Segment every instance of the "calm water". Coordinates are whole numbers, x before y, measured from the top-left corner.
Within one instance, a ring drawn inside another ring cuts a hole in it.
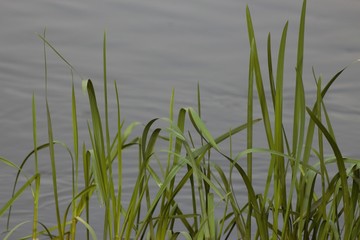
[[[166,116],[172,87],[176,89],[176,106],[196,106],[196,83],[200,82],[203,104],[203,116],[213,134],[217,135],[246,121],[247,65],[249,51],[245,18],[246,0],[173,0],[120,0],[116,1],[74,0],[55,1],[35,0],[2,0],[0,6],[0,155],[20,164],[32,147],[31,98],[34,91],[37,99],[38,113],[39,143],[46,142],[46,122],[44,110],[44,63],[42,42],[37,35],[47,29],[47,38],[79,72],[84,77],[93,79],[95,85],[101,92],[102,66],[102,33],[107,30],[108,68],[108,80],[116,80],[120,88],[122,111],[128,123],[135,120],[145,123],[155,117]],[[345,65],[360,57],[360,2],[356,0],[316,0],[308,3],[304,76],[309,102],[315,93],[315,87],[311,72],[312,65],[327,80]],[[285,99],[291,99],[293,94],[298,22],[302,1],[288,0],[248,1],[251,10],[261,55],[264,60],[267,33],[272,32],[273,52],[275,56],[281,31],[285,21],[289,19],[288,45],[286,67]],[[332,118],[338,142],[345,155],[359,156],[360,128],[360,71],[359,64],[355,64],[346,71],[334,86],[326,102]],[[55,138],[67,142],[71,147],[71,73],[61,60],[49,50],[48,54],[49,80],[49,100],[53,121]],[[41,156],[43,191],[41,206],[43,210],[41,221],[48,222],[54,220],[49,160],[46,153]],[[71,168],[69,159],[61,148],[57,148],[61,201],[69,202]],[[76,75],[75,80],[77,94],[79,121],[83,124],[80,133],[85,140],[87,135],[85,124],[89,116],[86,96],[81,94],[80,77]],[[0,206],[8,199],[15,172],[2,164],[0,170]],[[13,225],[25,219],[31,220],[31,195],[29,193],[15,204]],[[124,187],[130,194],[131,178],[136,168],[136,161],[130,161],[126,164],[128,180]],[[292,122],[291,101],[285,101],[285,122]],[[259,164],[254,176],[257,180],[267,171],[266,164]],[[263,146],[262,134],[257,135],[258,146]],[[115,98],[110,100],[110,109],[115,111]],[[0,218],[0,231],[4,230],[5,220]],[[30,165],[25,171],[29,176],[32,171]],[[101,229],[101,224],[93,223],[95,229]],[[261,186],[260,181],[254,184]]]

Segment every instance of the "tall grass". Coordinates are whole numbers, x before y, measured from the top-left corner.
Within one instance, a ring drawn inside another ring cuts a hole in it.
[[[101,239],[253,239],[359,239],[360,233],[359,182],[360,173],[359,160],[344,157],[337,143],[324,100],[330,87],[346,68],[342,69],[323,86],[324,79],[315,75],[316,100],[311,107],[307,106],[303,82],[303,74],[306,4],[304,0],[301,14],[298,38],[297,61],[294,74],[294,118],[290,136],[285,130],[283,123],[283,100],[284,68],[288,23],[284,25],[277,56],[276,71],[273,67],[271,35],[269,34],[267,47],[268,63],[268,75],[271,97],[266,96],[264,89],[264,74],[261,70],[258,50],[250,10],[246,7],[246,16],[249,40],[248,102],[245,122],[216,137],[210,133],[201,117],[201,101],[199,85],[197,91],[197,111],[189,106],[174,110],[175,90],[171,95],[168,117],[151,119],[143,128],[140,136],[134,136],[133,129],[142,127],[137,121],[127,125],[122,117],[117,83],[113,84],[116,100],[116,129],[110,129],[108,105],[108,86],[106,64],[106,33],[103,42],[103,88],[104,106],[98,105],[98,93],[90,79],[82,81],[83,90],[88,96],[91,117],[87,125],[89,141],[79,140],[76,98],[74,83],[71,90],[73,141],[72,148],[54,138],[48,97],[46,92],[46,107],[48,142],[39,146],[37,141],[36,106],[35,95],[32,102],[33,114],[33,149],[19,166],[0,156],[0,161],[17,171],[11,199],[0,210],[0,216],[8,212],[8,223],[4,239],[8,239],[25,224],[32,224],[32,231],[23,237],[35,239],[42,235],[55,239],[96,239],[102,235]],[[39,219],[40,176],[38,152],[49,150],[49,159],[51,166],[56,225],[48,226]],[[72,160],[72,198],[64,212],[59,205],[59,193],[57,189],[57,171],[54,144],[64,147]],[[34,216],[32,221],[24,221],[10,228],[11,207],[29,187],[32,191],[34,202]],[[123,195],[123,163],[128,160],[122,155],[129,148],[137,149],[138,171],[129,203],[125,203]],[[255,155],[267,156],[263,163],[269,165],[263,191],[254,190],[253,178]],[[97,197],[104,212],[103,233],[95,232],[92,226],[90,200]],[[259,149],[253,139],[253,128],[254,124],[263,124],[268,147]],[[44,41],[45,83],[47,87],[47,75],[46,52],[48,47],[60,57],[73,73],[76,69],[50,44],[44,33],[40,38]],[[242,131],[246,133],[246,148],[233,153],[234,142],[232,136]],[[240,200],[234,189],[233,178],[241,179],[248,194],[246,200]],[[21,187],[17,186],[24,169],[33,160],[35,172]],[[177,197],[185,191],[190,192],[191,206],[185,206]],[[256,118],[254,111],[254,97],[259,99],[262,118]],[[231,167],[225,168],[212,158],[216,154]],[[331,163],[336,163],[337,172],[331,176],[328,169]],[[230,153],[219,146],[225,140],[230,146]],[[81,223],[87,230],[84,236],[77,232]],[[331,157],[325,150],[327,145],[333,150]],[[223,209],[222,214],[216,214],[215,209]],[[269,107],[274,109],[274,114],[270,114]],[[82,141],[88,144],[78,145]]]

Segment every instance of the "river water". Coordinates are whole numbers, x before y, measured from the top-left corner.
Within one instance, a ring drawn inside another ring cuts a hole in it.
[[[98,90],[102,93],[102,50],[103,32],[107,31],[108,77],[110,84],[116,79],[119,89],[123,115],[127,122],[138,121],[145,123],[155,117],[168,117],[168,106],[172,88],[175,88],[176,107],[185,106],[196,106],[196,88],[198,81],[201,87],[202,113],[207,125],[215,136],[246,121],[247,75],[249,50],[246,25],[245,8],[248,3],[252,14],[261,59],[266,60],[266,40],[268,32],[272,33],[273,53],[275,57],[283,25],[289,20],[288,42],[284,91],[285,105],[285,123],[292,123],[292,102],[295,70],[298,24],[302,2],[293,0],[250,1],[238,0],[155,0],[151,1],[139,0],[67,0],[59,1],[37,0],[1,0],[0,8],[0,155],[19,165],[32,148],[32,128],[31,99],[34,92],[37,104],[39,143],[45,143],[47,135],[44,94],[44,70],[43,41],[37,36],[46,30],[46,38],[76,69],[79,74],[73,73],[77,98],[81,139],[87,139],[86,120],[90,119],[87,98],[81,92],[81,78],[91,78]],[[322,74],[325,82],[343,67],[360,57],[360,2],[356,0],[318,0],[308,2],[305,54],[304,77],[306,92],[310,104],[316,93],[311,67],[315,67],[316,74]],[[360,72],[359,64],[354,64],[345,71],[334,85],[326,99],[326,103],[331,116],[337,140],[344,154],[348,156],[359,156],[360,128]],[[47,50],[49,102],[51,110],[55,138],[72,146],[71,133],[71,72],[61,59],[49,49]],[[41,156],[42,183],[41,222],[54,222],[54,215],[51,182],[51,170],[47,152]],[[66,153],[59,147],[57,165],[61,199],[67,205],[71,189],[71,165]],[[32,198],[28,191],[15,205],[11,226],[25,220],[31,220]],[[0,170],[0,206],[4,204],[9,197],[16,172],[2,163]],[[124,188],[130,195],[137,161],[128,161],[125,165],[126,170]],[[259,163],[254,175],[255,185],[262,185],[259,179],[267,172],[267,165]],[[110,115],[115,119],[115,94],[110,86]],[[258,147],[264,146],[261,132],[257,138]],[[33,170],[30,163],[24,171],[29,177]],[[5,229],[5,217],[0,219],[0,231]],[[101,220],[92,224],[101,233]],[[28,223],[20,232],[30,228]],[[266,72],[266,64],[263,60],[263,71]]]

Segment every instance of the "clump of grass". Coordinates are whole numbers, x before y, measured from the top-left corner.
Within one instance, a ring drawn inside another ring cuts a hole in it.
[[[316,99],[312,107],[306,106],[303,82],[304,35],[305,31],[306,0],[304,0],[300,20],[294,96],[294,119],[290,139],[283,125],[283,98],[284,66],[288,23],[284,26],[277,57],[276,72],[273,68],[270,33],[268,39],[268,76],[271,93],[270,99],[265,95],[264,84],[250,11],[246,8],[246,16],[250,48],[249,61],[247,118],[246,122],[217,137],[211,135],[201,117],[200,89],[198,85],[198,110],[188,107],[180,108],[175,116],[174,106],[175,92],[172,92],[168,117],[152,119],[144,127],[141,134],[132,138],[134,128],[142,126],[137,122],[126,125],[122,118],[117,84],[112,85],[116,96],[117,122],[115,130],[109,128],[108,95],[108,86],[106,68],[106,34],[104,34],[103,57],[103,68],[104,106],[99,106],[96,92],[91,80],[83,80],[83,90],[88,95],[91,118],[87,125],[90,145],[79,146],[75,88],[72,84],[72,107],[73,145],[72,149],[62,142],[55,140],[52,131],[51,116],[46,93],[46,108],[48,128],[48,143],[41,145],[37,144],[36,105],[33,96],[33,134],[34,148],[19,167],[1,156],[0,161],[12,167],[17,171],[12,198],[0,210],[0,216],[9,210],[6,240],[24,224],[33,224],[32,232],[23,238],[37,239],[39,235],[46,235],[52,239],[97,239],[98,235],[91,226],[89,201],[96,195],[104,210],[102,239],[178,239],[229,239],[359,239],[360,232],[359,183],[360,172],[358,160],[344,157],[337,143],[324,101],[329,88],[345,69],[341,70],[323,86],[323,79],[314,75],[316,86]],[[42,223],[38,216],[38,202],[40,194],[41,174],[38,169],[38,152],[49,149],[52,174],[53,192],[57,225],[51,226]],[[64,212],[60,212],[57,188],[57,172],[54,148],[55,144],[61,145],[67,150],[72,161],[72,198]],[[129,148],[138,148],[138,173],[129,204],[123,202],[123,162],[128,160],[122,154]],[[10,229],[11,206],[28,188],[32,190],[34,201],[34,216],[32,221],[21,222]],[[263,191],[254,191],[252,178],[254,154],[268,155],[268,171]],[[226,153],[218,144],[227,140],[231,147],[234,143],[231,136],[246,130],[247,147],[237,153]],[[254,124],[263,124],[268,145],[267,149],[257,148],[252,136]],[[247,200],[238,201],[234,189],[232,177],[241,178],[248,194]],[[45,34],[39,37],[44,41],[45,65],[45,86],[47,82],[46,47],[50,47],[67,65],[73,73],[77,71],[47,40]],[[30,164],[33,156],[35,171],[20,188],[16,186],[26,164]],[[189,188],[191,195],[192,207],[185,207],[177,196]],[[261,109],[261,119],[255,118],[253,109],[255,94],[259,100]],[[212,157],[215,152],[231,166],[228,170],[215,162]],[[77,236],[78,224],[84,225],[87,231],[85,236]],[[333,176],[328,173],[329,164],[336,162],[337,171]],[[325,157],[325,144],[330,146],[333,156]],[[219,215],[215,214],[215,209],[221,207],[224,212]],[[164,161],[159,160],[159,153],[166,153]],[[157,122],[165,123],[167,127],[158,127]],[[269,107],[274,108],[274,115],[270,114]],[[84,177],[83,181],[79,180],[80,171]],[[191,125],[189,133],[184,126]],[[314,162],[309,159],[314,156],[318,159]],[[245,158],[247,167],[242,166]],[[105,109],[102,117],[100,109]],[[290,183],[285,176],[291,177]],[[316,190],[315,185],[322,187]]]

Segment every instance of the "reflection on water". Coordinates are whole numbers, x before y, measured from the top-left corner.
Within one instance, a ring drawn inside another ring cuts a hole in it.
[[[107,1],[83,0],[50,1],[40,0],[14,1],[6,0],[1,2],[0,15],[1,28],[0,41],[0,154],[19,164],[32,147],[31,98],[33,91],[37,97],[39,136],[39,142],[46,142],[46,122],[44,110],[44,63],[41,40],[37,36],[46,26],[48,39],[84,77],[93,79],[97,88],[101,87],[102,69],[102,34],[106,29],[108,37],[108,79],[116,79],[120,88],[123,114],[128,122],[135,120],[145,122],[154,117],[166,116],[171,90],[175,86],[177,106],[196,105],[196,83],[200,83],[202,91],[203,115],[210,129],[217,135],[245,121],[247,84],[248,41],[245,20],[245,1],[226,0],[222,1],[208,0],[156,1],[134,0]],[[322,0],[308,3],[305,61],[305,80],[309,95],[316,93],[311,72],[312,65],[326,81],[342,67],[360,57],[360,29],[357,24],[360,20],[360,2],[353,0],[338,1]],[[286,20],[290,20],[286,66],[289,71],[285,73],[285,98],[292,98],[295,75],[294,71],[297,41],[297,26],[302,1],[274,0],[249,2],[257,35],[261,57],[265,60],[266,35],[271,32],[275,55],[282,28]],[[334,124],[340,146],[349,155],[359,155],[357,143],[360,139],[354,132],[360,132],[359,121],[359,65],[354,65],[343,74],[326,99]],[[49,100],[53,121],[55,136],[71,145],[71,77],[69,69],[52,52],[48,50]],[[59,158],[66,160],[57,162],[58,166],[62,193],[69,192],[70,164],[63,150],[57,149]],[[76,75],[75,83],[78,94],[78,109],[80,121],[84,126],[89,114],[86,97],[80,94],[80,78]],[[29,193],[16,208],[18,212],[14,217],[22,219],[27,216],[31,219],[31,209],[24,209],[23,203],[32,200]],[[8,198],[8,184],[0,184],[0,205]],[[286,102],[284,113],[287,124],[292,121],[291,103]],[[2,183],[11,178],[3,166],[0,171]],[[82,137],[86,138],[88,130],[84,127],[79,130]],[[109,107],[115,111],[115,99],[111,98]],[[132,160],[125,167],[132,170],[136,167]],[[256,172],[259,177],[265,172],[266,168]],[[42,207],[52,209],[46,201]],[[41,161],[48,162],[45,153]],[[256,142],[261,146],[261,135]],[[45,182],[42,192],[47,191]]]

